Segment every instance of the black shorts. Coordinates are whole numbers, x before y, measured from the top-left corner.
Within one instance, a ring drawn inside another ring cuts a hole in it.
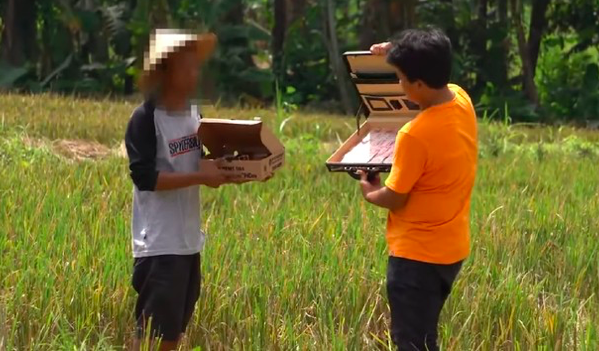
[[[200,260],[200,253],[191,255],[167,255],[135,258],[134,265],[132,284],[138,295],[135,310],[135,316],[137,323],[137,338],[144,338],[147,328],[152,332],[151,337],[159,337],[166,341],[177,341],[181,334],[184,333],[193,313],[195,305],[199,297],[201,285]]]
[[[391,338],[400,351],[438,351],[437,338],[437,330],[439,318],[442,308],[449,294],[462,265],[462,261],[448,265],[433,264],[395,257],[389,257],[387,273],[387,290],[391,314]]]

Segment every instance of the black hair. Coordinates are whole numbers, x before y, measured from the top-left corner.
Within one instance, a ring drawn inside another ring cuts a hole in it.
[[[400,34],[398,39],[392,42],[392,47],[389,51],[387,57],[387,62],[400,70],[407,78],[411,83],[419,79],[431,88],[438,89],[442,88],[448,84],[451,76],[452,58],[452,49],[450,40],[441,30],[434,28],[429,28],[425,29],[412,29],[404,31]]]

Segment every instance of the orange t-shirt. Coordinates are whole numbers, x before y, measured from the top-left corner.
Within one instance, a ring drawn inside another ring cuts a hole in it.
[[[470,251],[469,218],[471,193],[474,184],[477,165],[477,125],[475,112],[470,98],[465,91],[456,85],[450,84],[449,88],[455,93],[455,98],[451,101],[431,107],[423,111],[413,120],[405,125],[397,135],[393,165],[385,186],[397,193],[410,194],[406,204],[401,210],[389,212],[387,227],[387,239],[390,255],[425,262],[439,264],[450,264],[465,259]]]

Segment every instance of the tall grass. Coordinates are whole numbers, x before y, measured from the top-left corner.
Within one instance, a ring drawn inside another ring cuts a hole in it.
[[[351,350],[388,348],[388,310],[384,291],[386,248],[384,237],[385,213],[362,202],[355,181],[343,174],[329,174],[322,165],[332,149],[353,130],[353,120],[317,115],[296,115],[281,128],[276,123],[276,111],[250,111],[207,108],[206,115],[250,118],[259,115],[279,132],[287,147],[287,166],[269,182],[202,191],[204,224],[209,236],[202,257],[203,293],[183,348],[274,350]],[[116,149],[122,137],[124,126],[134,104],[126,102],[86,101],[50,96],[0,96],[0,245],[0,345],[9,350],[115,350],[124,348],[131,338],[134,322],[132,313],[135,296],[130,285],[131,265],[129,222],[132,186],[127,175],[126,160],[116,155],[94,161],[72,161],[56,154],[48,141],[61,138],[95,140]],[[567,129],[527,128],[485,123],[481,125],[481,158],[471,217],[473,249],[443,313],[440,333],[444,350],[599,350],[599,165],[599,135]],[[39,143],[23,143],[33,138],[42,139]]]

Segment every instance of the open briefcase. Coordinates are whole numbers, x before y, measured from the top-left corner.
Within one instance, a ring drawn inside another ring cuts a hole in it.
[[[386,62],[386,56],[373,55],[368,51],[344,52],[344,60],[352,80],[360,99],[360,107],[357,114],[357,131],[346,140],[330,157],[325,164],[330,172],[347,172],[354,178],[359,178],[357,172],[361,170],[371,174],[390,171],[393,159],[393,155],[396,136],[401,127],[415,117],[420,111],[419,106],[408,99],[403,91],[394,68]],[[367,121],[360,125],[360,118],[363,113]]]

